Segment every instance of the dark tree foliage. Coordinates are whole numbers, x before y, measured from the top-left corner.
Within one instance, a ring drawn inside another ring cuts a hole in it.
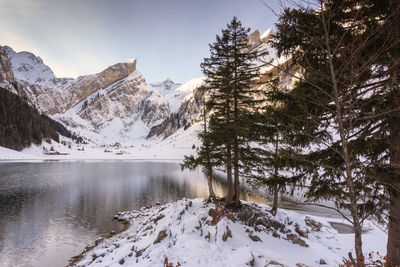
[[[68,130],[64,125],[59,122],[54,120],[48,116],[44,114],[41,115],[41,116],[50,123],[50,124],[55,131],[61,135],[71,139],[75,141],[77,143],[86,143],[86,141],[80,136]]]
[[[393,115],[399,112],[399,103],[392,103],[398,93],[398,82],[393,82],[399,62],[392,54],[399,48],[399,32],[393,31],[398,22],[399,12],[399,4],[392,1],[355,0],[316,1],[314,8],[299,7],[295,9],[286,8],[279,18],[275,44],[279,55],[289,55],[292,63],[301,67],[302,72],[298,76],[298,81],[294,89],[288,93],[277,94],[279,98],[284,99],[287,113],[293,116],[288,121],[287,127],[295,131],[293,157],[305,163],[301,166],[311,179],[307,197],[312,200],[328,199],[335,201],[337,212],[346,209],[350,211],[351,217],[341,214],[353,224],[355,231],[355,247],[358,264],[363,265],[363,258],[361,236],[361,227],[365,219],[373,217],[381,220],[387,205],[386,185],[393,185],[393,167],[388,164],[391,159],[389,154],[391,134],[389,130],[393,125]]]
[[[288,120],[293,118],[288,114],[288,110],[281,105],[285,104],[276,96],[283,90],[279,76],[264,83],[264,90],[263,94],[265,102],[262,107],[258,109],[260,113],[255,113],[250,120],[255,122],[250,130],[251,138],[254,145],[253,150],[255,155],[252,160],[247,162],[250,174],[246,177],[249,183],[257,187],[267,187],[269,192],[273,197],[272,214],[275,215],[278,208],[279,193],[287,193],[290,186],[292,193],[295,186],[301,186],[304,174],[301,172],[301,168],[298,167],[300,163],[293,158],[290,151],[291,146],[297,138],[295,131],[291,131]]]
[[[0,146],[6,147],[11,149],[20,150],[31,145],[32,143],[37,144],[41,144],[43,138],[50,138],[58,142],[59,140],[59,135],[54,130],[48,121],[43,118],[38,112],[37,110],[32,107],[18,96],[0,87]]]
[[[246,162],[250,160],[253,155],[249,143],[249,129],[250,123],[248,119],[258,101],[254,97],[257,91],[254,86],[254,81],[258,74],[258,68],[253,64],[258,54],[249,50],[248,37],[249,29],[242,26],[235,16],[226,29],[222,30],[221,35],[216,35],[216,41],[210,45],[210,58],[205,58],[201,66],[202,70],[206,77],[205,94],[207,98],[205,102],[208,118],[205,118],[205,124],[208,120],[208,126],[200,137],[204,145],[200,148],[198,158],[187,158],[186,164],[196,163],[205,166],[209,169],[213,167],[218,168],[227,173],[228,191],[225,201],[226,206],[233,204],[240,205],[239,175],[246,170]]]

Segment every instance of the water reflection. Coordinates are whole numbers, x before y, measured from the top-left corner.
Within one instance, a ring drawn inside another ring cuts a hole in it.
[[[144,206],[153,205],[157,202],[165,203],[183,198],[206,197],[208,192],[206,179],[200,171],[190,172],[181,170],[179,164],[171,163],[127,161],[116,161],[94,162],[81,162],[12,163],[0,163],[0,266],[65,266],[71,256],[79,254],[86,245],[90,244],[102,234],[108,233],[112,230],[122,230],[122,225],[112,220],[113,215],[121,211],[137,209]],[[214,183],[214,191],[221,196],[225,194],[225,179],[217,178]],[[264,198],[247,192],[243,190],[242,199],[250,201],[265,202]]]
[[[183,198],[203,197],[207,196],[206,180],[201,172],[182,172],[179,165],[175,163],[102,161],[98,162],[57,162],[35,163],[0,163],[0,266],[65,266],[71,256],[78,254],[87,244],[91,244],[100,235],[115,230],[120,230],[123,226],[112,220],[113,215],[120,211],[136,209],[145,206],[154,204],[159,201],[163,203],[177,200]],[[215,189],[221,196],[225,190],[223,181],[216,180]]]

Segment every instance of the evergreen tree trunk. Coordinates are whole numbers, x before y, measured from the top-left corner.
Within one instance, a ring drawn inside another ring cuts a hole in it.
[[[240,197],[239,178],[239,174],[238,155],[238,145],[236,139],[235,142],[234,147],[235,145],[234,152],[234,201],[237,206],[240,202]]]
[[[211,200],[215,199],[215,194],[213,189],[212,180],[212,168],[209,168],[207,172],[207,181],[208,185],[209,193],[208,199]]]
[[[339,94],[339,90],[335,71],[333,62],[332,55],[329,38],[329,31],[323,13],[322,14],[322,20],[324,28],[325,38],[325,43],[328,55],[328,60],[331,77],[332,80],[333,98],[336,110],[336,115],[335,119],[338,126],[338,131],[339,131],[342,149],[342,154],[345,165],[345,178],[348,191],[349,189],[350,210],[353,221],[353,225],[355,234],[355,248],[357,264],[359,266],[364,266],[364,259],[362,249],[361,227],[361,223],[358,212],[357,205],[357,198],[355,189],[353,181],[352,173],[348,148],[348,141],[345,134],[345,130],[343,122],[342,111],[342,105],[340,101]]]
[[[232,167],[231,150],[231,146],[232,145],[228,144],[226,150],[227,155],[226,156],[226,167],[227,173],[228,191],[225,200],[225,206],[229,206],[232,204],[233,196],[233,192],[232,173]]]
[[[228,139],[226,146],[226,164],[227,176],[228,190],[227,195],[225,201],[225,206],[229,206],[232,204],[233,196],[233,191],[232,170],[232,153],[231,140]],[[226,106],[227,122],[228,126],[231,122],[231,108],[230,101],[228,99]]]
[[[388,258],[390,263],[394,265],[400,265],[400,115],[398,111],[391,119],[390,126],[390,163],[394,170],[394,174],[392,188],[389,188],[390,199],[389,216],[388,236],[387,249]],[[400,100],[399,95],[395,94],[394,102],[397,107],[400,106]]]
[[[390,128],[391,138],[391,164],[395,169],[395,179],[397,180],[393,185],[394,188],[389,189],[390,198],[389,217],[388,235],[387,250],[388,257],[391,264],[398,265],[400,264],[400,220],[399,222],[400,214],[400,196],[399,192],[400,184],[400,142],[400,117],[396,119],[396,124],[392,119],[392,124]]]
[[[212,180],[212,168],[210,156],[210,148],[209,143],[206,136],[207,132],[207,115],[205,97],[205,90],[202,97],[203,99],[203,110],[204,136],[204,144],[206,151],[206,170],[209,193],[208,199],[210,200],[214,200],[215,198],[215,194],[213,189]]]
[[[275,185],[275,187],[273,193],[274,194],[273,197],[273,204],[271,212],[273,216],[275,216],[277,212],[278,207],[278,203],[279,195],[278,185]]]
[[[234,200],[235,204],[239,204],[240,200],[239,176],[239,150],[238,137],[236,131],[236,125],[238,122],[238,115],[237,98],[236,91],[235,89],[234,104],[234,122],[235,126],[234,135],[234,160]]]
[[[237,77],[237,67],[236,63],[237,57],[237,52],[236,48],[237,48],[236,38],[237,38],[236,34],[234,34],[234,42],[235,48],[234,57],[235,61],[234,66],[234,84],[233,88],[234,108],[234,201],[236,205],[238,205],[240,201],[239,177],[239,149],[238,138],[237,127],[239,123],[238,116],[238,98]]]
[[[390,125],[390,164],[394,169],[393,188],[389,188],[390,205],[389,210],[388,240],[387,245],[387,253],[389,261],[391,264],[400,266],[400,112],[398,111],[393,115],[391,116]],[[395,86],[398,85],[400,77],[400,66],[397,61],[400,57],[399,44],[398,44],[391,52],[394,64],[398,64],[394,68],[392,80],[392,92],[394,92],[394,98],[393,100],[395,107],[400,108],[400,99],[399,92],[395,91]],[[395,16],[394,32],[400,32],[400,20],[399,16]],[[393,7],[397,7],[396,1],[392,0],[391,3]]]
[[[274,194],[273,199],[273,206],[271,212],[274,216],[276,215],[278,207],[278,199],[279,191],[278,184],[275,182],[273,194]],[[277,130],[276,134],[275,145],[275,152],[274,159],[275,157],[274,175],[274,179],[277,179],[278,177],[278,169],[277,160],[278,146],[279,134]]]

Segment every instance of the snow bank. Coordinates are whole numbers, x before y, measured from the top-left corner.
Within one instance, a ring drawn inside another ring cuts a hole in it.
[[[21,152],[3,147],[0,146],[0,160],[37,160],[42,158],[31,154]]]
[[[279,210],[275,218],[268,212],[270,206],[244,202],[243,208],[236,212],[227,211],[220,205],[203,203],[203,199],[182,200],[162,206],[148,207],[136,211],[124,212],[117,215],[116,219],[128,221],[131,225],[127,230],[108,239],[97,240],[95,247],[82,254],[82,258],[74,266],[163,266],[166,261],[176,266],[179,261],[180,266],[270,266],[274,265],[283,266],[319,266],[323,261],[329,266],[337,266],[348,253],[353,250],[353,234],[340,234],[332,227],[328,221],[342,222],[337,219],[306,216],[291,211]],[[385,233],[369,224],[368,231],[364,235],[364,250],[367,254],[372,249],[384,254],[385,250],[386,238]]]

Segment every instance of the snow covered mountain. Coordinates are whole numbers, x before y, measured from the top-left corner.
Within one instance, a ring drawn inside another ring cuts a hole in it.
[[[136,139],[151,138],[165,138],[175,133],[180,129],[189,127],[200,120],[200,110],[202,106],[202,93],[198,88],[205,83],[203,77],[195,78],[181,85],[169,79],[161,82],[147,83],[144,77],[136,68],[136,59],[115,64],[96,74],[86,75],[75,78],[57,78],[49,67],[45,65],[42,59],[29,52],[16,52],[8,46],[0,47],[0,86],[9,90],[19,95],[37,109],[66,126],[69,130],[98,144],[125,143]],[[266,61],[281,65],[287,64],[288,60],[277,58],[275,51],[271,48],[268,41],[273,33],[271,28],[262,34],[256,31],[249,36],[250,48],[261,52],[267,52],[258,63],[264,65],[261,71],[265,74],[270,73],[275,77],[279,71],[275,68],[265,64]],[[291,85],[293,79],[287,79],[287,75],[281,75],[282,80],[286,87]]]
[[[29,52],[16,52],[8,46],[0,47],[0,86],[5,88],[20,96],[32,105],[36,107],[42,112],[65,125],[69,130],[97,143],[110,142],[127,142],[132,139],[145,138],[152,127],[157,125],[170,117],[171,113],[177,111],[183,99],[192,93],[193,82],[184,85],[178,84],[169,79],[162,82],[148,84],[142,74],[136,70],[136,59],[112,65],[100,73],[81,76],[75,79],[69,78],[57,78],[49,67],[45,65],[42,59]],[[194,85],[198,84],[194,79]]]
[[[157,82],[149,83],[149,84],[160,92],[160,94],[165,95],[173,91],[182,85],[179,83],[174,83],[171,79],[167,78],[167,79],[161,82]]]

